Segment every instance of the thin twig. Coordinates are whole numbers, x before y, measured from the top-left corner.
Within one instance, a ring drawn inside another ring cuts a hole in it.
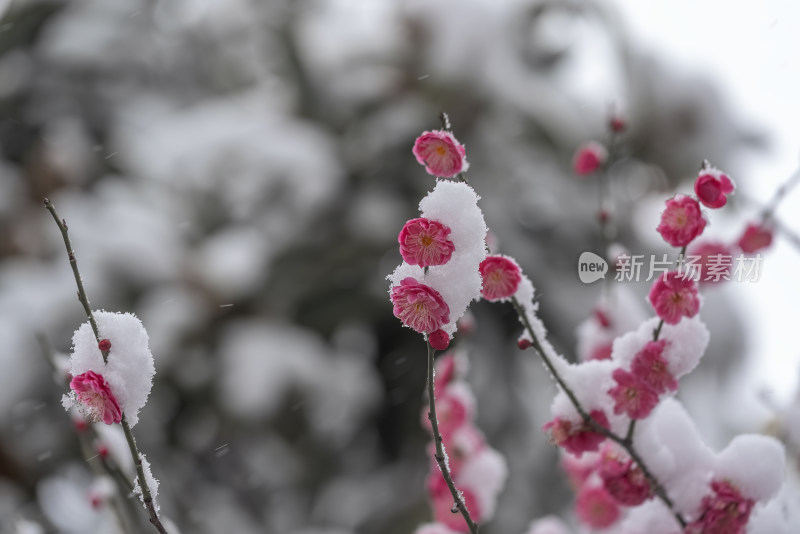
[[[44,206],[51,214],[61,232],[71,266],[78,289],[78,298],[84,308],[96,339],[99,343],[101,339],[97,325],[82,282],[76,259],[68,234],[68,227],[65,220],[59,217],[53,204],[48,198],[44,198]],[[149,514],[151,522],[160,534],[168,534],[161,522],[153,502],[150,490],[145,477],[140,453],[137,447],[130,427],[123,412],[121,423],[136,469],[143,502]],[[108,351],[102,351],[103,359],[107,364]]]
[[[607,157],[597,175],[597,180],[598,208],[597,214],[600,236],[601,253],[603,257],[607,259],[609,243],[615,232],[615,230],[611,222],[611,213],[608,207],[611,196],[609,192],[611,188],[611,167],[619,160],[619,153],[617,149],[617,143],[618,137],[617,133],[612,129],[610,132],[608,142]]]
[[[536,335],[529,321],[525,311],[515,297],[512,297],[512,303],[532,341],[531,345],[537,352],[542,360],[583,420],[593,431],[599,433],[623,447],[642,471],[653,493],[672,511],[675,518],[682,528],[687,524],[681,514],[673,509],[673,503],[662,486],[648,468],[633,446],[632,439],[633,425],[629,426],[629,436],[621,437],[600,424],[587,412],[571,389],[564,381],[556,369]]]
[[[761,213],[762,221],[762,225],[768,222],[773,215],[779,204],[788,193],[796,186],[800,183],[800,169],[798,169],[777,189]]]
[[[437,463],[454,500],[454,508],[460,512],[464,519],[468,527],[471,534],[478,534],[478,527],[471,517],[460,491],[456,488],[446,461],[442,439],[439,429],[435,406],[434,375],[434,349],[428,344],[427,349],[428,353],[427,374],[427,381],[426,385],[429,399],[429,405],[428,418],[431,423],[436,451],[434,457]]]
[[[661,319],[658,324],[656,328],[653,331],[653,341],[657,341],[659,337],[664,324],[664,320],[662,319]]]
[[[80,273],[78,269],[76,258],[68,234],[68,227],[65,220],[59,217],[52,203],[48,198],[44,198],[44,206],[49,211],[56,223],[61,233],[66,248],[69,261],[71,266],[78,290],[77,296],[83,307],[92,328],[94,334],[99,343],[100,337],[98,327],[94,317],[92,311],[87,295],[85,291]],[[101,351],[104,363],[107,363],[108,355],[108,351]]]

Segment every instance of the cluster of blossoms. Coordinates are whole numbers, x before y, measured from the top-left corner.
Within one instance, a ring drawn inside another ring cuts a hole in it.
[[[434,385],[437,392],[436,401],[440,433],[446,446],[447,464],[454,482],[461,493],[474,521],[481,522],[491,519],[495,512],[497,497],[504,485],[507,474],[507,467],[502,455],[488,445],[483,434],[475,425],[475,401],[469,386],[463,379],[466,361],[462,354],[455,354],[451,351],[439,357],[436,364],[436,379]],[[435,462],[432,462],[427,487],[432,505],[434,523],[452,532],[468,532],[467,525],[459,515],[452,513],[453,498]],[[423,413],[423,425],[430,431],[431,427],[426,408]],[[420,534],[434,525],[420,526],[416,533]],[[432,442],[428,448],[432,459],[435,452],[435,446]]]
[[[445,180],[438,180],[434,189],[419,203],[421,217],[407,221],[397,238],[403,262],[389,277],[392,283],[390,291],[394,314],[407,326],[424,335],[436,350],[445,350],[455,332],[458,319],[465,313],[470,303],[480,297],[482,284],[479,268],[486,257],[486,225],[481,211],[477,204],[479,197],[471,187],[464,183]],[[455,176],[467,169],[464,147],[447,130],[424,132],[415,143],[413,153],[430,174],[445,177]]]
[[[420,203],[421,217],[407,221],[398,235],[399,248],[403,261],[388,278],[392,283],[390,294],[394,314],[406,326],[424,335],[432,348],[442,350],[447,348],[461,318],[473,300],[506,301],[515,295],[523,280],[520,268],[512,258],[497,254],[487,254],[486,236],[487,230],[482,213],[477,204],[479,198],[471,187],[462,182],[438,180],[434,189]],[[502,456],[488,445],[482,433],[474,426],[475,404],[470,388],[460,375],[455,355],[447,354],[438,359],[433,387],[436,393],[437,421],[445,456],[445,467],[458,490],[473,522],[485,521],[493,517],[497,495],[503,486],[507,469]],[[416,141],[412,152],[430,174],[441,177],[455,177],[467,169],[464,147],[447,131],[424,132]],[[467,532],[468,524],[454,513],[453,495],[435,460],[427,483],[435,522],[420,527],[417,532]],[[435,443],[431,443],[431,457],[436,458]],[[431,429],[426,410],[423,416],[426,426]]]
[[[448,346],[450,337],[455,333],[457,320],[464,314],[471,301],[479,298],[481,289],[480,264],[486,258],[485,243],[486,227],[481,210],[477,205],[478,197],[472,188],[463,183],[442,180],[437,182],[436,187],[419,203],[422,217],[410,220],[404,226],[398,237],[403,262],[389,278],[393,282],[390,292],[394,314],[407,326],[418,332],[426,335],[434,348],[441,350]]]
[[[784,457],[782,449],[774,439],[758,436],[741,436],[716,455],[702,441],[690,418],[672,396],[678,387],[678,379],[696,367],[708,343],[709,333],[698,317],[701,301],[696,283],[677,270],[664,273],[653,285],[647,298],[657,315],[633,329],[624,314],[639,315],[624,287],[617,288],[616,299],[604,298],[578,330],[580,364],[570,364],[547,345],[545,351],[578,404],[592,419],[586,421],[564,389],[558,393],[551,408],[554,418],[543,427],[553,442],[562,448],[564,466],[576,491],[575,515],[588,528],[623,534],[647,531],[656,534],[743,534],[772,512],[753,513],[768,509],[757,505],[773,498],[782,484]],[[685,250],[707,226],[700,204],[713,208],[723,207],[734,183],[717,169],[702,169],[694,187],[698,198],[678,195],[668,200],[658,230],[667,243]],[[566,526],[553,518],[531,527],[531,534],[568,533]],[[768,242],[760,232],[758,238],[748,236],[742,249]],[[639,457],[634,459],[625,444],[634,444]],[[761,463],[757,471],[746,464],[757,459]],[[654,499],[656,486],[666,499]],[[687,521],[683,526],[676,519],[676,513]],[[748,228],[752,236],[758,231]]]
[[[640,465],[633,461],[625,450],[609,440],[604,441],[591,452],[575,455],[565,451],[562,458],[562,464],[576,492],[575,515],[585,527],[615,534],[631,534],[643,532],[654,534],[743,534],[747,532],[776,533],[784,530],[773,530],[763,525],[780,525],[775,506],[765,504],[776,495],[781,486],[785,467],[782,447],[774,439],[752,435],[739,436],[719,453],[714,453],[705,445],[692,421],[675,399],[667,399],[637,428],[633,437],[642,460],[648,466],[650,473],[666,490],[672,502],[671,509],[654,497],[652,487]],[[532,528],[531,534],[570,533],[565,524],[552,520],[560,525],[558,529]],[[686,526],[680,526],[673,515],[676,511],[688,519]]]
[[[689,269],[699,269],[698,273],[691,273],[695,279],[704,282],[716,282],[729,279],[734,256],[752,254],[771,246],[773,229],[767,222],[749,223],[737,241],[729,244],[717,241],[694,242],[695,238],[701,235],[707,223],[700,205],[713,209],[721,208],[727,204],[727,198],[735,191],[735,185],[729,176],[722,171],[704,163],[694,183],[694,197],[679,194],[668,200],[657,230],[668,244],[680,248],[692,245],[687,254],[700,260],[694,265],[690,265]],[[591,176],[609,162],[609,154],[604,144],[591,140],[578,148],[573,158],[573,172],[579,176]],[[614,116],[609,123],[609,130],[615,135],[625,129],[625,122]],[[607,218],[609,214],[601,209],[600,217]]]
[[[627,451],[583,419],[564,391],[558,393],[551,408],[554,418],[543,427],[563,450],[563,463],[576,491],[575,515],[587,527],[625,534],[647,531],[654,534],[741,533],[758,518],[751,517],[757,503],[764,503],[774,497],[782,482],[784,466],[783,448],[773,439],[759,436],[740,436],[718,455],[704,444],[692,422],[679,403],[670,396],[677,388],[677,379],[696,368],[710,338],[700,318],[683,319],[676,325],[663,324],[658,341],[653,341],[653,332],[660,320],[655,316],[637,329],[614,340],[611,359],[569,364],[557,354],[550,353],[558,373],[596,424],[619,436],[624,436],[633,429],[629,442],[635,443],[641,465]],[[672,503],[670,508],[654,497],[654,489],[641,466],[646,464],[653,479],[659,483]],[[688,520],[684,530],[677,522],[674,513],[679,513]]]
[[[701,205],[713,209],[721,208],[726,205],[728,195],[732,194],[735,187],[733,181],[723,172],[706,164],[700,171],[694,183],[695,198],[682,195],[677,195],[668,200],[659,225],[657,229],[667,243],[676,247],[688,247],[688,255],[699,259],[696,266],[690,266],[699,269],[699,273],[693,273],[689,270],[683,271],[687,276],[697,274],[693,277],[703,282],[718,282],[729,278],[733,257],[738,254],[752,254],[771,246],[773,229],[766,223],[749,223],[737,241],[729,244],[717,241],[695,242],[695,238],[701,235],[706,225],[706,220],[702,214]],[[715,271],[712,276],[711,270]]]
[[[708,344],[709,334],[698,315],[702,303],[697,284],[679,269],[666,272],[654,282],[647,299],[657,315],[648,319],[625,291],[601,301],[579,329],[579,363],[570,363],[548,343],[546,329],[538,317],[533,285],[511,257],[486,253],[486,228],[473,190],[463,183],[440,181],[420,205],[421,217],[407,222],[398,239],[404,262],[389,276],[394,314],[407,326],[425,335],[434,349],[447,348],[457,321],[472,300],[513,301],[524,329],[518,341],[520,349],[535,347],[561,387],[551,406],[552,420],[542,427],[563,452],[563,463],[576,491],[576,515],[586,528],[621,534],[739,534],[768,531],[753,526],[775,524],[775,507],[764,506],[781,488],[785,458],[782,448],[774,439],[758,436],[739,436],[718,454],[709,449],[679,402],[674,399],[679,379],[696,368]],[[441,358],[434,387],[438,394],[440,435],[450,454],[445,464],[476,522],[490,518],[506,471],[502,458],[487,445],[481,433],[471,425],[476,405],[467,384],[457,378],[455,356]],[[695,197],[677,195],[668,200],[657,229],[668,244],[680,248],[682,256],[707,225],[702,206],[714,209],[724,206],[735,186],[728,176],[706,164],[695,181]],[[456,177],[466,166],[463,147],[447,132],[427,132],[418,139],[413,152],[431,175]],[[470,525],[454,514],[453,494],[434,467],[427,485],[434,508],[434,522],[420,527],[416,534],[447,534],[466,531]],[[574,162],[577,174],[590,175],[605,164],[609,155],[600,144],[590,144],[579,150]],[[752,225],[736,246],[748,254],[770,243],[769,228]],[[570,531],[560,520],[548,518],[533,524],[528,534],[565,534]],[[720,251],[707,244],[700,252],[710,257]]]

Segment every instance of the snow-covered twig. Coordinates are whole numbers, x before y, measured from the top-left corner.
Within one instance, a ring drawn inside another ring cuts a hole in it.
[[[675,511],[673,503],[662,486],[648,468],[633,446],[632,437],[632,424],[629,428],[626,437],[621,437],[599,423],[590,415],[582,405],[575,394],[565,382],[558,372],[529,322],[525,311],[516,298],[512,296],[512,303],[531,339],[531,347],[535,349],[561,389],[568,397],[585,424],[589,425],[593,431],[602,435],[618,444],[625,449],[641,470],[653,492],[673,513],[676,520],[683,528],[688,524],[679,512]]]
[[[44,198],[44,207],[49,211],[61,232],[69,260],[78,289],[78,298],[83,306],[95,337],[99,345],[101,340],[97,324],[91,309],[87,295],[84,288],[73,249],[68,234],[68,227],[65,220],[59,217],[52,202],[48,198]],[[159,517],[144,472],[141,455],[138,449],[133,435],[125,414],[122,413],[121,423],[132,458],[133,458],[142,495],[142,501],[149,514],[151,522],[160,534],[168,534]],[[102,350],[103,361],[108,362],[108,350]]]
[[[454,499],[454,508],[460,512],[466,522],[471,534],[478,534],[478,526],[472,518],[466,506],[463,496],[456,487],[453,481],[445,455],[442,436],[439,430],[435,404],[434,371],[434,355],[435,351],[428,342],[427,347],[428,354],[427,359],[427,380],[426,384],[429,400],[429,406],[428,419],[430,420],[433,433],[435,448],[435,453],[434,457],[439,467],[445,481]]]

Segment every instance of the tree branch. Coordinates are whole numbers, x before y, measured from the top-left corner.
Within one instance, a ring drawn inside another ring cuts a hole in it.
[[[468,527],[471,534],[478,534],[478,527],[471,517],[464,501],[463,495],[455,486],[449,468],[445,459],[444,449],[436,415],[435,402],[434,379],[434,349],[427,343],[428,358],[427,367],[427,380],[426,384],[429,400],[429,406],[428,419],[430,420],[433,432],[435,447],[435,453],[434,457],[437,463],[454,500],[454,510],[457,509],[463,517]]]
[[[632,442],[633,424],[629,425],[628,434],[624,437],[619,436],[601,425],[595,420],[591,416],[581,404],[574,393],[559,374],[537,337],[524,310],[516,298],[512,296],[512,303],[532,341],[531,345],[537,352],[547,368],[551,373],[562,390],[567,396],[585,423],[595,432],[599,433],[623,447],[641,470],[654,494],[671,510],[677,522],[684,528],[687,524],[681,514],[673,509],[673,503],[665,491],[634,448]]]
[[[61,232],[69,260],[78,289],[78,298],[84,308],[98,344],[101,339],[97,325],[82,282],[76,259],[68,234],[68,227],[65,220],[59,217],[53,204],[48,198],[44,198],[44,206],[51,214]],[[121,423],[128,445],[136,467],[137,476],[142,493],[142,500],[150,516],[150,521],[160,534],[168,534],[160,520],[154,505],[149,487],[145,478],[141,457],[137,447],[130,427],[123,412]],[[108,357],[108,351],[102,351],[103,361],[107,363]]]

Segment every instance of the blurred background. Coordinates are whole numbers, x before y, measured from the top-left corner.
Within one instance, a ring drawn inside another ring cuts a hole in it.
[[[149,332],[158,375],[135,434],[161,482],[161,509],[183,532],[408,534],[431,517],[425,493],[427,436],[420,425],[426,362],[422,340],[392,316],[386,277],[400,261],[396,235],[434,181],[411,156],[412,141],[424,130],[439,128],[438,112],[447,111],[471,164],[469,175],[499,249],[516,257],[538,289],[542,316],[561,352],[575,354],[575,331],[600,298],[602,284],[582,285],[576,275],[576,259],[583,250],[599,250],[596,183],[571,174],[574,149],[587,140],[606,141],[609,114],[621,113],[629,123],[609,179],[617,241],[636,254],[669,252],[654,231],[665,197],[689,190],[703,158],[730,173],[739,188],[728,208],[713,215],[706,235],[731,243],[798,164],[798,8],[789,1],[764,2],[759,8],[720,2],[413,0],[382,2],[363,0],[5,0],[0,21],[0,430],[0,532],[64,532],[116,532],[104,509],[90,506],[92,452],[82,449],[60,399],[66,389],[63,373],[53,370],[37,337],[42,335],[58,353],[69,353],[72,333],[84,319],[58,230],[40,201],[47,195],[66,220],[93,308],[137,313]],[[684,399],[710,444],[717,449],[741,431],[787,430],[800,355],[790,337],[794,329],[798,250],[784,232],[764,259],[761,281],[708,289],[703,315],[713,338],[706,358],[684,387]],[[470,356],[469,378],[478,399],[479,425],[513,468],[495,518],[483,532],[521,532],[542,514],[568,515],[572,496],[540,427],[547,421],[554,388],[538,362],[515,348],[518,325],[510,306],[474,305],[474,327],[455,341]],[[785,227],[800,229],[800,202],[790,196],[776,213]],[[643,297],[648,283],[629,288]]]

